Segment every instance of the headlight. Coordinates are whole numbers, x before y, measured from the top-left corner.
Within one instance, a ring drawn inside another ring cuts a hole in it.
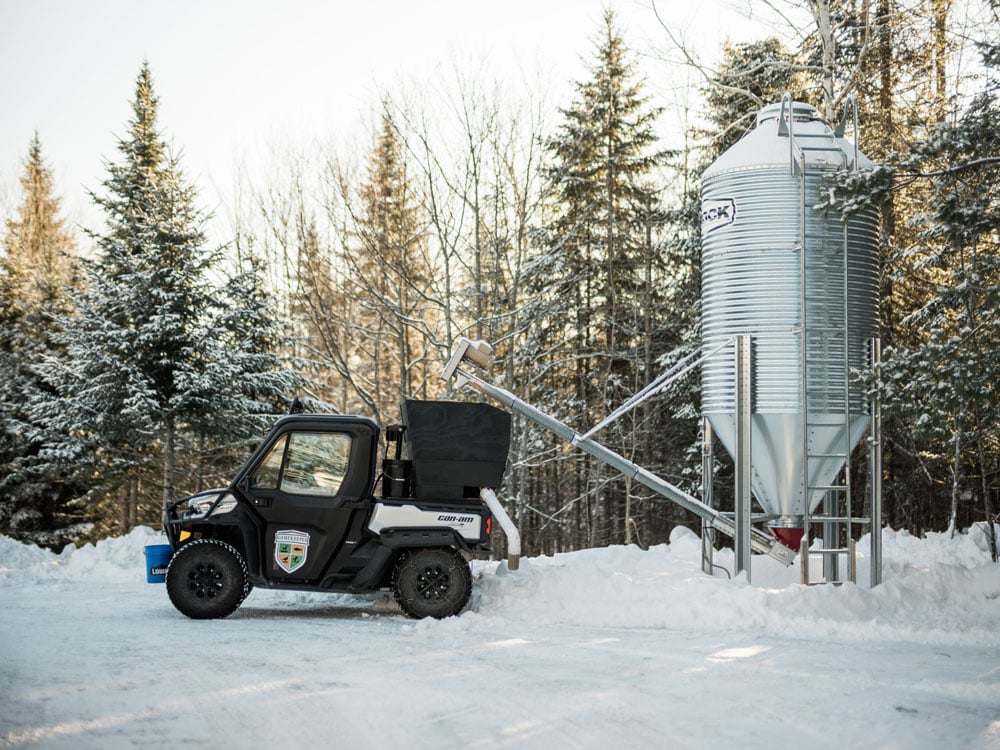
[[[219,515],[228,513],[235,509],[237,504],[237,500],[235,496],[230,493],[225,493],[219,500],[215,508],[211,513],[211,515]]]
[[[196,495],[189,499],[188,506],[191,511],[191,518],[202,518],[210,515],[214,516],[230,512],[236,507],[237,503],[235,496],[228,492],[213,491]]]

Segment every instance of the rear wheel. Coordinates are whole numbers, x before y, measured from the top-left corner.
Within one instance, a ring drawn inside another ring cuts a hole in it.
[[[227,617],[239,606],[251,589],[246,565],[242,555],[233,546],[216,539],[204,539],[190,542],[179,549],[170,562],[166,576],[166,587],[170,600],[179,611],[193,619],[211,619]]]
[[[412,550],[404,553],[397,565],[394,578],[394,595],[402,610],[414,618],[434,617],[438,619],[458,614],[468,602],[471,595],[472,576],[468,562],[452,550],[441,548]]]

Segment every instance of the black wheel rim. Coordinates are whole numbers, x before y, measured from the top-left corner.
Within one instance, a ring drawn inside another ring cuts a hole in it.
[[[450,575],[442,565],[430,565],[425,567],[417,574],[416,587],[418,596],[426,600],[438,600],[446,596],[451,587]]]
[[[225,583],[223,572],[211,563],[199,563],[188,573],[188,589],[197,597],[203,599],[211,599],[222,593]]]

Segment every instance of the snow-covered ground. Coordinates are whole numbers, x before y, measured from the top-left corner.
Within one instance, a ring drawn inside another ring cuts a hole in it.
[[[989,562],[981,534],[919,539],[885,530],[883,586],[797,586],[798,569],[754,557],[751,586],[743,579],[710,578],[699,572],[699,540],[687,530],[677,530],[669,543],[646,551],[620,546],[527,560],[513,574],[495,563],[482,565],[470,608],[446,621],[410,621],[385,600],[255,590],[234,616],[222,621],[191,621],[173,610],[162,585],[145,584],[143,545],[158,541],[154,532],[140,528],[130,535],[56,555],[0,537],[0,747],[91,748],[142,747],[509,748],[1000,748],[1000,567]],[[722,550],[716,560],[732,570],[732,554]],[[862,559],[858,580],[869,578]]]

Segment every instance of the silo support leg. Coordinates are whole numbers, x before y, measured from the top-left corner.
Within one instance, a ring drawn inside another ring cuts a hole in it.
[[[801,573],[800,582],[804,585],[809,585],[810,581],[809,566],[809,542],[808,533],[801,538],[799,554],[801,569]]]
[[[857,571],[856,542],[853,538],[849,540],[849,581],[856,584],[857,580]]]
[[[839,581],[840,577],[839,554],[823,554],[823,572],[825,581],[831,583]],[[840,526],[838,522],[827,521],[823,523],[823,547],[831,549],[838,548],[840,544]],[[827,517],[836,516],[838,499],[833,492],[827,492],[824,497],[823,512]]]
[[[702,568],[703,572],[709,575],[713,575],[714,563],[714,529],[708,520],[703,518],[701,522],[702,563]]]
[[[877,388],[870,399],[871,431],[870,438],[869,471],[871,492],[870,501],[870,556],[871,560],[870,583],[872,589],[882,583],[882,551],[881,528],[882,500],[882,440],[881,417],[881,398]],[[871,367],[877,384],[881,387],[881,342],[879,337],[873,337],[870,342]]]
[[[714,458],[712,440],[712,428],[709,420],[704,417],[702,427],[702,502],[709,507],[714,507],[713,493],[714,477]],[[701,516],[702,564],[703,572],[709,575],[713,574],[713,563],[715,530],[712,526],[710,519]]]
[[[736,575],[745,570],[749,582],[751,575],[750,565],[751,557],[751,465],[752,461],[751,440],[751,338],[748,334],[735,337],[735,426],[736,440],[735,463],[735,510],[736,530],[735,539]]]

